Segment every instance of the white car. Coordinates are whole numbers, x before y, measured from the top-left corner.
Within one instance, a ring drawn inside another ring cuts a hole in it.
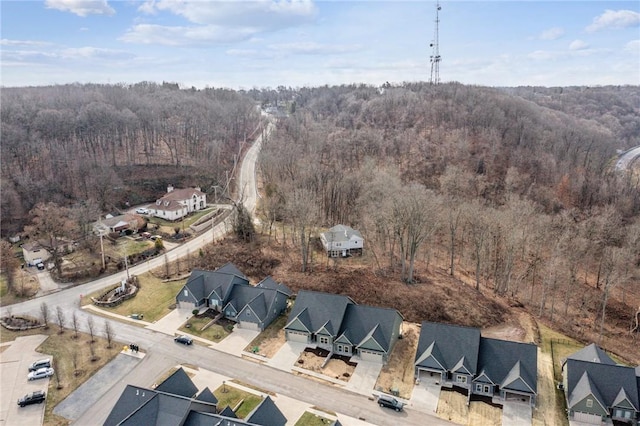
[[[52,368],[40,368],[40,369],[33,371],[28,374],[28,380],[30,381],[38,379],[51,377],[54,373],[54,369]]]
[[[149,209],[145,208],[137,208],[135,212],[138,214],[149,214]]]

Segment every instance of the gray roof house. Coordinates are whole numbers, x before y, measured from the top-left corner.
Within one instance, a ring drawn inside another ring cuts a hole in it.
[[[217,399],[207,387],[194,398],[183,396],[193,392],[195,385],[181,368],[172,377],[176,376],[168,385],[164,382],[155,389],[150,389],[129,385],[125,389],[109,414],[104,426],[137,426],[142,425],[177,426],[284,426],[287,420],[269,397],[265,398],[244,420],[238,419],[233,411],[228,407],[219,413],[217,409]],[[175,391],[179,393],[172,393],[167,390]],[[166,391],[157,390],[162,388]]]
[[[530,344],[520,343],[482,337],[478,328],[428,322],[422,322],[420,335],[414,364],[417,378],[427,380],[431,378],[443,386],[450,387],[454,386],[465,389],[469,400],[474,395],[492,397],[495,403],[502,403],[506,400],[525,400],[534,406],[537,393],[537,346]]]
[[[565,363],[563,381],[568,411],[568,416],[570,420],[593,424],[609,423],[638,425],[640,421],[640,378],[635,368],[616,364],[607,354],[595,345],[590,345],[568,357]],[[594,357],[589,355],[599,355]]]
[[[337,354],[349,356],[357,356],[360,360],[379,362],[386,362],[401,332],[403,317],[397,310],[356,304],[352,299],[346,296],[304,290],[299,292],[284,329],[287,340],[302,342],[325,349]]]
[[[246,277],[233,265],[229,263],[214,271],[193,270],[189,278],[176,297],[176,302],[181,308],[198,309],[203,307],[210,308],[222,313],[225,317],[238,323],[239,327],[259,330],[263,330],[278,316],[287,308],[287,301],[291,294],[291,290],[286,286],[268,277],[263,280],[255,286],[251,285]]]
[[[357,254],[362,254],[364,240],[360,232],[346,225],[336,225],[325,232],[320,234],[320,239],[326,252],[328,257],[345,257]]]

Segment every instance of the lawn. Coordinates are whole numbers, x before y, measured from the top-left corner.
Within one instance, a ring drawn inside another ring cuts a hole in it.
[[[148,223],[149,225],[156,224],[161,227],[165,227],[173,229],[174,227],[178,227],[182,228],[184,224],[185,229],[194,223],[207,214],[212,212],[214,208],[206,208],[206,209],[198,211],[193,214],[189,215],[184,221],[177,221],[173,222],[157,217],[153,217],[149,218]]]
[[[231,407],[239,418],[243,419],[262,401],[261,397],[239,389],[228,384],[224,384],[219,387],[213,392],[218,400],[218,408],[222,410],[227,406]],[[236,410],[236,406],[241,403],[241,404]]]
[[[198,318],[194,316],[189,319],[186,323],[181,326],[179,330],[186,333],[209,340],[215,342],[219,342],[231,333],[226,328],[220,325],[214,324],[207,328],[206,330],[202,331],[203,327],[213,319],[206,317]],[[189,323],[189,327],[185,326]]]
[[[113,308],[101,308],[111,312],[122,315],[128,316],[134,313],[143,314],[144,321],[153,322],[160,319],[171,312],[170,305],[174,304],[176,295],[184,285],[186,280],[182,280],[165,282],[149,273],[138,276],[141,287],[137,295],[133,298],[128,300]],[[91,303],[91,297],[98,297],[107,290],[102,290],[83,298],[83,304]],[[115,282],[113,288],[118,284]]]
[[[295,424],[294,426],[315,426],[330,425],[333,421],[329,419],[320,416],[307,411],[300,418]]]
[[[245,349],[244,351],[258,353],[268,358],[272,357],[282,346],[285,342],[284,330],[287,320],[287,315],[282,315],[277,318],[263,331],[259,334],[253,340]]]
[[[53,414],[54,407],[87,380],[96,372],[110,361],[121,351],[123,344],[112,340],[112,347],[108,349],[106,340],[96,337],[94,343],[90,345],[90,335],[78,332],[78,339],[74,338],[74,331],[66,329],[63,334],[58,334],[58,326],[52,325],[47,331],[42,328],[23,332],[14,332],[2,328],[2,341],[9,341],[19,336],[38,334],[45,334],[49,336],[37,350],[41,353],[51,355],[54,361],[54,366],[57,372],[62,388],[58,390],[56,376],[51,378],[47,394],[44,421],[45,426],[69,425],[69,420]],[[104,329],[104,321],[94,319],[96,331]],[[91,346],[93,346],[94,355],[97,359],[91,362]],[[74,368],[74,353],[76,358]]]

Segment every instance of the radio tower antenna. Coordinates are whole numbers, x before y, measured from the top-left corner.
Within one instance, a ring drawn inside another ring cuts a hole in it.
[[[440,84],[440,75],[439,64],[441,60],[439,49],[439,11],[442,10],[438,0],[436,3],[436,14],[435,25],[434,38],[430,46],[432,49],[432,54],[430,57],[431,67],[430,80],[430,84]]]

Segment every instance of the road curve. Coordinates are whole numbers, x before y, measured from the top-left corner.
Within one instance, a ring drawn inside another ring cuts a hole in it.
[[[616,170],[626,170],[631,164],[635,160],[640,156],[640,146],[638,146],[629,150],[620,156],[615,166]]]

